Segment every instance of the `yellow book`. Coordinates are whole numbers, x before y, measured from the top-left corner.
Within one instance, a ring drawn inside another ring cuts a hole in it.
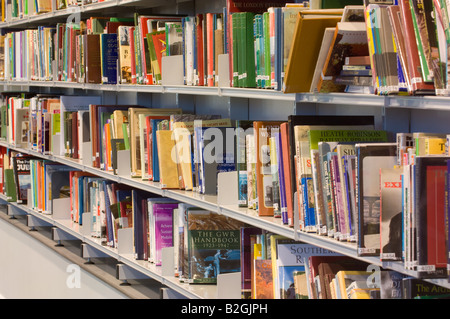
[[[445,155],[446,153],[446,139],[444,138],[425,138],[425,155]]]
[[[348,293],[347,289],[355,282],[367,282],[367,280],[372,273],[373,272],[359,271],[340,271],[336,274],[336,278],[340,296],[341,299],[349,299]]]
[[[187,190],[192,190],[193,188],[192,155],[191,157],[192,143],[192,136],[194,129],[194,122],[174,122],[173,125],[173,130],[175,142],[175,146],[177,154],[177,161],[179,162],[181,171],[181,178],[183,179],[184,189]],[[202,127],[231,127],[231,119],[213,119],[211,120],[202,120],[201,123]]]
[[[324,32],[327,27],[335,27],[342,17],[342,9],[324,9],[320,10],[306,10],[298,12],[298,17],[294,33],[294,36],[285,72],[285,77],[282,90],[286,93],[294,93],[309,92],[314,74],[318,56],[321,46]]]
[[[139,127],[139,114],[152,115],[157,116],[161,116],[175,114],[181,114],[182,110],[178,108],[174,108],[168,109],[164,108],[148,108],[132,107],[128,109],[128,117],[130,132],[129,138],[130,142],[131,166],[131,177],[142,177],[141,164],[140,132]]]
[[[172,131],[168,130],[159,130],[156,132],[158,156],[159,158],[160,180],[161,188],[166,189],[172,189],[179,188],[178,175],[178,167],[176,162],[172,158],[172,150],[175,146],[175,142],[172,138]]]
[[[126,110],[115,110],[113,113],[113,123],[114,127],[113,131],[115,135],[114,134],[114,138],[119,139],[120,139],[124,138],[122,126],[123,123],[128,123],[128,111]]]

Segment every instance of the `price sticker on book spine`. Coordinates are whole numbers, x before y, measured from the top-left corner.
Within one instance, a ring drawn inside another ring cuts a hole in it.
[[[358,253],[361,254],[372,254],[376,253],[376,249],[374,248],[358,248]]]
[[[420,272],[431,272],[436,270],[435,265],[417,265],[417,271]]]

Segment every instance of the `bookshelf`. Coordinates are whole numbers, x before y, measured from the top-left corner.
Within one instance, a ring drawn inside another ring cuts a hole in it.
[[[332,93],[326,94],[302,93],[284,93],[271,90],[224,87],[205,87],[170,85],[110,85],[77,83],[54,81],[0,81],[3,91],[27,91],[37,93],[51,93],[57,91],[73,93],[82,92],[100,92],[104,100],[116,101],[124,97],[155,104],[153,99],[169,106],[176,105],[203,113],[209,107],[213,107],[228,116],[241,119],[253,119],[257,116],[273,119],[286,119],[285,115],[334,113],[339,114],[371,114],[376,116],[376,123],[379,128],[398,133],[408,126],[413,132],[419,120],[414,118],[416,114],[430,113],[429,118],[420,127],[436,125],[429,120],[437,112],[449,112],[450,97],[436,97],[382,96],[363,94]],[[159,183],[145,182],[126,176],[115,175],[71,159],[55,155],[47,155],[14,146],[0,141],[0,145],[13,150],[63,164],[113,181],[222,214],[268,231],[328,249],[374,265],[416,277],[415,272],[405,270],[401,263],[393,262],[382,262],[376,257],[358,257],[355,244],[339,242],[325,237],[298,231],[281,223],[280,219],[269,217],[261,217],[253,210],[242,208],[235,205],[218,205],[216,196],[207,196],[185,191],[161,189]],[[147,262],[134,260],[131,256],[119,254],[116,250],[105,247],[91,237],[81,234],[72,223],[57,220],[15,203],[7,203],[66,232],[136,270],[158,281],[177,292],[189,298],[214,298],[217,292],[214,286],[180,284],[176,278],[163,276],[160,268],[152,266]],[[100,3],[90,4],[0,23],[0,29],[19,28],[55,22],[68,17],[75,13],[90,15],[104,11],[109,12],[117,12],[128,7],[145,9],[154,8],[158,11],[163,12],[172,5],[176,5],[176,14],[185,5],[191,10],[190,4],[204,6],[198,1],[175,1],[165,2],[162,9],[159,0],[110,0]],[[438,120],[438,130],[444,130],[447,114]],[[448,281],[441,279],[431,281],[445,287],[450,288]],[[212,6],[218,6],[223,2],[217,1]]]

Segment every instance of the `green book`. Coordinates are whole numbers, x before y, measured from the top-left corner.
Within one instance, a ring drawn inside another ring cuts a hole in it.
[[[242,12],[242,35],[241,42],[243,47],[245,48],[243,53],[244,63],[241,78],[242,76],[242,81],[243,87],[250,88],[256,88],[256,73],[255,64],[254,41],[254,27],[253,29],[254,14],[250,12]]]
[[[232,33],[233,37],[232,42],[232,48],[233,56],[232,60],[233,68],[233,72],[232,76],[233,82],[233,87],[238,87],[239,85],[239,80],[238,82],[239,76],[238,58],[239,52],[238,30],[239,18],[239,13],[235,13],[231,15],[232,21]]]
[[[263,27],[264,49],[264,88],[270,88],[271,86],[271,66],[270,43],[270,31],[269,12],[264,12],[263,17]]]
[[[129,136],[128,131],[128,123],[123,123],[122,126],[124,140],[124,144],[125,150],[129,150],[130,148]]]
[[[16,202],[17,200],[17,193],[13,169],[5,169],[4,171],[5,185],[5,191],[8,203],[9,202]]]

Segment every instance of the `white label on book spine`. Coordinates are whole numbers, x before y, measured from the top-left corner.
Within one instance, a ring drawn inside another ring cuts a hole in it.
[[[358,248],[358,253],[361,254],[369,254],[376,253],[376,249],[374,248]]]
[[[417,271],[420,272],[427,272],[434,271],[436,270],[435,265],[417,265]]]
[[[418,83],[422,83],[422,78],[420,77],[415,77],[411,79],[411,81],[413,84]]]

